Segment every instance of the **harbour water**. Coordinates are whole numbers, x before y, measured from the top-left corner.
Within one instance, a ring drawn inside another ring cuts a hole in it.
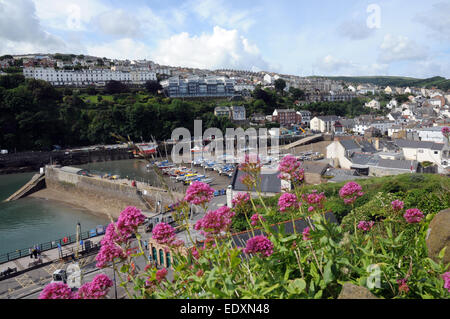
[[[98,225],[104,225],[109,222],[107,217],[99,216],[93,214],[85,210],[62,203],[30,197],[11,202],[5,203],[2,201],[26,183],[32,177],[34,173],[21,173],[17,174],[0,175],[0,254],[5,253],[19,249],[26,248],[36,244],[55,240],[76,233],[76,224],[80,222],[82,231],[90,230]]]

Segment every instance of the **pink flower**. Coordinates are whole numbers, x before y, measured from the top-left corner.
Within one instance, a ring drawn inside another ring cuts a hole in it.
[[[226,231],[231,224],[232,220],[231,219],[236,214],[230,210],[228,206],[223,206],[216,210],[207,212],[203,218],[197,221],[193,228],[196,230],[201,230],[201,233],[207,237],[213,235],[219,234],[223,231]]]
[[[161,282],[166,276],[168,272],[167,269],[164,268],[159,270],[156,273],[156,280],[159,282]]]
[[[121,247],[114,243],[110,242],[105,242],[107,243],[102,243],[101,246],[100,250],[96,257],[96,267],[101,268],[105,267],[108,262],[111,262],[116,259],[122,259],[126,258],[126,255]]]
[[[445,272],[447,273],[442,274],[442,277],[444,281],[444,288],[448,290],[449,294],[450,292],[450,272]]]
[[[302,238],[304,241],[311,240],[310,235],[310,227],[308,226],[303,230],[302,234]]]
[[[97,274],[92,281],[81,286],[76,295],[76,299],[103,299],[108,294],[109,288],[113,286],[113,282],[107,275],[103,274]]]
[[[125,231],[126,232],[121,233],[117,227],[117,223],[110,223],[107,227],[105,231],[105,234],[100,243],[101,245],[110,244],[117,244],[126,243],[130,237],[132,235],[131,234]]]
[[[214,196],[214,189],[212,188],[207,184],[199,181],[194,181],[189,187],[186,192],[186,195],[184,199],[191,204],[200,205],[204,204],[210,201]]]
[[[374,221],[369,221],[371,222],[365,221],[360,221],[357,226],[358,229],[365,231],[370,231],[371,229],[374,225]]]
[[[264,217],[263,217],[257,213],[256,213],[251,216],[251,225],[253,226],[257,226],[260,222],[260,218],[263,221],[265,221]]]
[[[259,158],[256,154],[245,154],[244,161],[244,162],[239,164],[239,170],[243,171],[243,172],[255,174],[260,172],[262,165]]]
[[[272,242],[266,237],[262,235],[261,235],[250,238],[247,242],[246,247],[243,251],[245,252],[243,253],[249,254],[253,253],[254,254],[258,253],[265,257],[270,257],[273,253],[273,248],[274,246]]]
[[[283,212],[287,210],[288,208],[292,208],[294,209],[299,207],[300,206],[298,202],[297,201],[297,197],[295,194],[289,193],[283,193],[280,197],[278,201],[278,205],[280,209],[281,212]]]
[[[419,223],[424,217],[423,213],[418,209],[416,208],[411,208],[413,209],[408,209],[403,216],[408,223]]]
[[[251,189],[254,185],[256,181],[254,177],[253,177],[249,174],[245,174],[239,178],[239,181],[249,189]]]
[[[302,182],[304,178],[304,170],[301,166],[301,162],[291,155],[286,155],[281,161],[279,165],[278,169],[281,173],[278,176],[279,179],[288,180],[294,184],[298,184]]]
[[[191,249],[191,253],[194,258],[197,259],[201,256],[200,255],[196,247],[194,245]]]
[[[156,240],[159,244],[163,244],[170,243],[174,240],[175,235],[175,231],[173,227],[166,223],[161,222],[154,227],[152,231],[152,238]]]
[[[205,272],[201,269],[197,271],[196,274],[197,277],[202,277],[204,273]]]
[[[326,198],[323,192],[318,194],[317,190],[313,190],[312,193],[308,194],[302,194],[302,198],[309,206],[307,211],[311,212],[318,209],[323,209]]]
[[[444,136],[448,138],[450,135],[450,128],[448,127],[443,127],[441,131]]]
[[[404,207],[404,202],[399,200],[395,200],[391,202],[392,209],[395,211],[399,211],[403,209]]]
[[[129,236],[136,231],[139,225],[143,224],[145,220],[145,216],[140,212],[142,211],[136,208],[137,207],[129,206],[125,210],[121,212],[117,222],[117,227],[120,233],[126,236],[129,234]]]
[[[73,295],[71,290],[68,285],[60,282],[55,282],[57,283],[51,283],[46,286],[40,294],[38,298],[41,299],[73,299]]]
[[[406,293],[408,293],[409,289],[409,286],[407,284],[407,279],[405,278],[403,279],[398,279],[397,282],[398,286],[399,284],[398,290],[399,288],[399,292]]]
[[[363,196],[365,194],[362,192],[362,188],[358,183],[351,181],[346,184],[341,188],[339,192],[339,196],[343,199],[345,204],[351,204],[359,197]]]
[[[233,207],[245,205],[243,204],[247,203],[250,199],[250,195],[247,193],[237,193],[232,200],[232,205]]]

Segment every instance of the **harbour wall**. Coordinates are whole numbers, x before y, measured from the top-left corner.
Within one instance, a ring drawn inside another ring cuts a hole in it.
[[[120,160],[133,158],[132,152],[128,149],[109,149],[89,150],[67,151],[35,152],[26,152],[6,154],[0,155],[0,174],[18,173],[22,172],[39,171],[39,168],[51,163],[65,166],[78,165],[93,162],[98,162]]]
[[[162,206],[169,205],[174,202],[165,190],[152,187],[142,183],[136,183],[136,186],[132,186],[130,181],[126,180],[112,180],[80,175],[63,171],[57,167],[49,165],[45,167],[45,173],[46,187],[50,190],[54,190],[65,193],[73,198],[76,197],[78,202],[83,201],[88,201],[96,204],[99,208],[98,212],[108,213],[115,218],[119,216],[120,212],[128,206],[134,206],[144,211],[152,213],[156,212],[157,208],[156,202],[160,201]]]

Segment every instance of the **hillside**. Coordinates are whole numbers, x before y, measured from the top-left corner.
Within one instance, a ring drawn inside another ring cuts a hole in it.
[[[331,77],[322,77],[334,80],[341,80],[346,82],[357,83],[370,83],[375,85],[384,86],[392,86],[405,87],[409,86],[418,87],[423,87],[428,88],[435,87],[439,89],[446,90],[450,90],[450,80],[439,76],[429,78],[425,79],[412,78],[408,77],[390,76],[359,76],[355,77],[343,76],[333,76]]]

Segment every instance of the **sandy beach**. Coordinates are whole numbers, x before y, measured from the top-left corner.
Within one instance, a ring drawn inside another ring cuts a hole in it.
[[[106,216],[111,213],[110,209],[102,205],[99,202],[85,198],[81,198],[74,194],[67,192],[51,188],[45,188],[28,196],[30,197],[61,202],[71,206],[75,208],[86,210],[91,213],[98,216]]]

